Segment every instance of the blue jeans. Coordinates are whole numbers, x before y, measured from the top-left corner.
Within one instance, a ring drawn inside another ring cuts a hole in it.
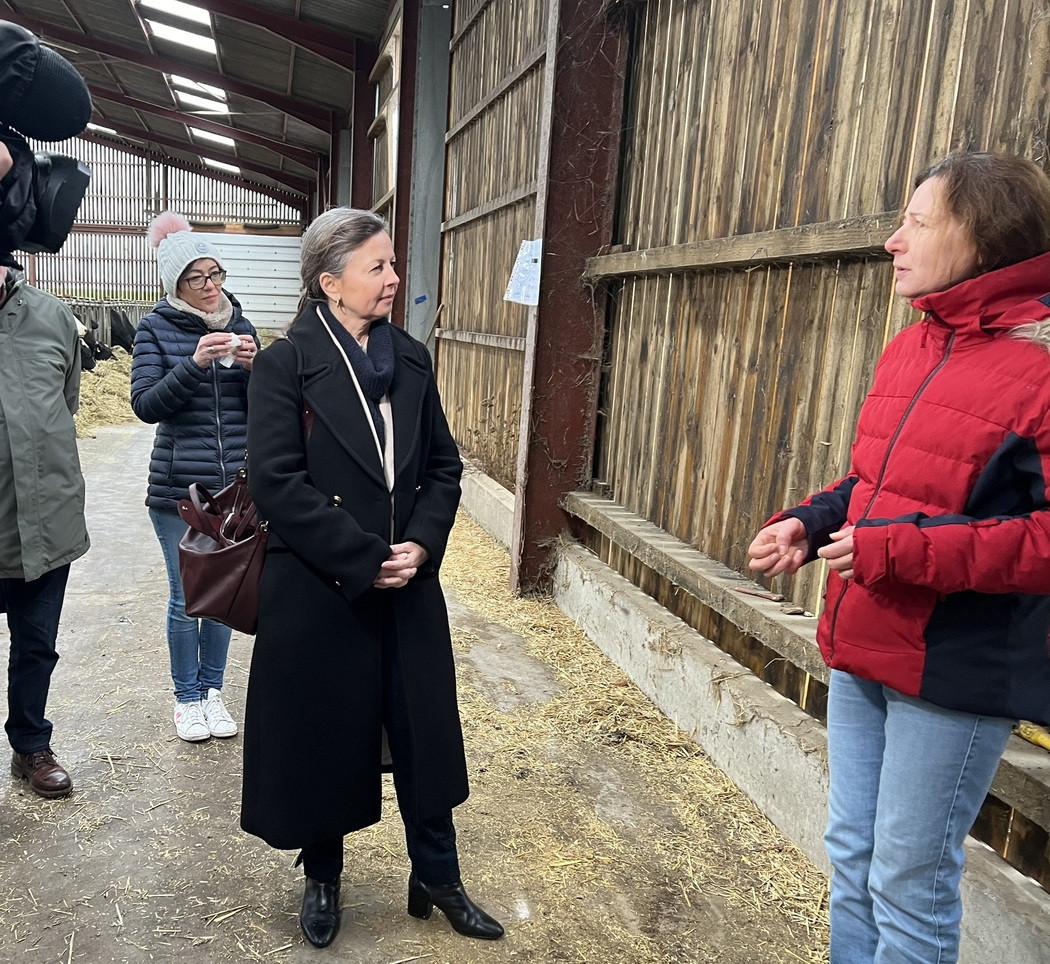
[[[828,703],[829,819],[824,841],[833,868],[830,900],[831,964],[950,964],[957,961],[962,910],[959,888],[964,860],[963,843],[986,796],[1014,721],[947,710],[844,672],[832,671]]]
[[[70,568],[68,564],[51,571],[32,581],[13,578],[0,579],[0,612],[6,612],[10,636],[10,652],[8,672],[8,716],[5,727],[11,747],[20,754],[27,755],[49,747],[52,734],[52,724],[44,717],[52,672],[58,660],[56,643],[65,590]]]
[[[188,526],[177,513],[150,508],[149,515],[161,546],[169,582],[170,597],[167,612],[167,636],[175,699],[180,702],[191,702],[206,698],[209,688],[222,689],[232,629],[215,621],[187,616],[179,568],[177,547]]]

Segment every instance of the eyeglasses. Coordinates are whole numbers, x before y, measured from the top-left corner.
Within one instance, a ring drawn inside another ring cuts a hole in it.
[[[216,270],[207,275],[201,274],[194,274],[188,275],[182,278],[180,283],[185,283],[191,290],[201,290],[205,288],[209,279],[216,288],[220,288],[227,277],[227,272],[224,270]]]

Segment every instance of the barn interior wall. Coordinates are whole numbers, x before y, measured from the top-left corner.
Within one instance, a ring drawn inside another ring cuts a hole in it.
[[[455,6],[451,40],[441,259],[441,312],[437,332],[438,380],[454,436],[486,472],[509,488],[514,486],[517,467],[524,364],[524,343],[530,315],[530,306],[503,300],[521,242],[536,237],[538,180],[543,176],[542,147],[546,136],[543,103],[548,57],[548,19],[555,4],[546,0],[479,1]]]
[[[1050,46],[1046,4],[1037,0],[918,5],[902,0],[828,4],[822,0],[737,0],[716,4],[651,0],[637,10],[618,243],[631,251],[803,227],[901,209],[916,173],[953,148],[1009,150],[1045,161],[1046,117],[1050,108],[1050,79],[1030,64],[1043,62]],[[892,293],[892,278],[884,261],[829,258],[806,264],[744,264],[737,268],[614,279],[596,477],[612,498],[728,566],[740,569],[752,533],[769,515],[846,472],[855,417],[883,343],[914,316]],[[817,611],[822,573],[805,572],[779,589]]]

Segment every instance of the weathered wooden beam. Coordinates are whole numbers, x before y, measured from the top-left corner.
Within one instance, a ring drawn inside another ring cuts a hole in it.
[[[899,215],[893,211],[838,221],[814,224],[636,251],[627,251],[588,258],[584,272],[584,280],[593,281],[614,277],[728,268],[787,262],[885,256],[883,244],[899,223]]]
[[[445,221],[441,224],[441,232],[444,233],[489,215],[502,208],[510,206],[535,195],[537,191],[537,182],[530,182],[526,184]]]
[[[525,338],[518,336],[513,336],[482,332],[437,328],[435,332],[435,336],[445,340],[515,351],[524,351],[526,346]]]
[[[607,537],[610,541],[726,619],[815,678],[827,683],[830,675],[815,643],[816,619],[782,613],[779,603],[747,593],[764,591],[761,586],[707,556],[639,516],[612,501],[589,493],[573,492],[562,499],[567,512]],[[1011,737],[990,792],[1044,829],[1050,830],[1050,754],[1016,737]]]
[[[546,44],[539,44],[525,56],[524,60],[480,100],[445,134],[446,145],[453,140],[496,101],[514,86],[546,56]]]
[[[450,40],[450,51],[455,49],[462,40],[465,35],[473,29],[484,10],[494,1],[492,0],[479,0],[475,7],[463,20],[460,28]]]
[[[564,505],[571,514],[605,536],[648,567],[726,618],[742,630],[825,684],[829,681],[829,671],[816,646],[816,620],[811,617],[784,614],[780,604],[747,593],[765,591],[751,580],[705,555],[639,516],[611,501],[589,493],[575,492],[565,496]]]

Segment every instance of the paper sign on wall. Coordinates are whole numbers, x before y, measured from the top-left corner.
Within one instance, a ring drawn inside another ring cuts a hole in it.
[[[542,250],[542,239],[522,240],[511,274],[508,286],[504,297],[505,301],[534,306],[538,305],[540,270],[540,262]]]

